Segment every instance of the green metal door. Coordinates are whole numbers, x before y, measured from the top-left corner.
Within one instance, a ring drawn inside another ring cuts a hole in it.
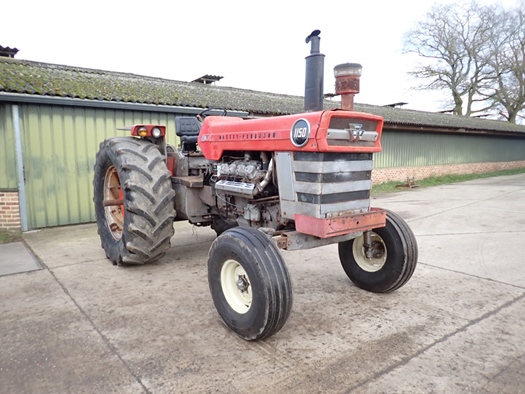
[[[20,125],[22,137],[24,170],[26,189],[28,229],[31,229],[91,222],[95,220],[92,183],[94,162],[99,143],[105,139],[112,137],[129,135],[129,131],[117,129],[139,123],[162,124],[167,126],[169,135],[168,142],[175,143],[174,114],[95,108],[35,105],[20,105]]]

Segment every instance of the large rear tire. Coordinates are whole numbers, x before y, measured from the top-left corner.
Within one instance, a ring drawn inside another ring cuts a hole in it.
[[[367,258],[365,253],[363,236],[339,243],[339,256],[343,269],[354,284],[363,289],[377,293],[387,293],[398,289],[408,282],[414,271],[417,263],[418,253],[417,243],[413,233],[405,221],[395,213],[387,210],[386,221],[386,226],[372,230],[371,238],[374,254],[373,258]]]
[[[282,328],[290,314],[293,301],[291,279],[278,248],[267,236],[255,229],[243,227],[236,227],[226,231],[216,238],[209,251],[208,268],[208,277],[211,294],[216,308],[220,316],[228,328],[244,339],[249,341],[267,338],[276,333]]]
[[[153,261],[161,257],[170,246],[170,240],[174,233],[173,224],[175,215],[174,206],[175,193],[171,185],[171,175],[167,168],[164,158],[157,146],[149,142],[129,137],[119,137],[103,141],[97,154],[94,170],[94,202],[99,236],[107,257],[116,265],[139,264]]]

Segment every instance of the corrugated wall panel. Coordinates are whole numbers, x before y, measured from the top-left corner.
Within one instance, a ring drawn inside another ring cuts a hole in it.
[[[502,137],[467,134],[454,134],[390,131],[386,130],[383,134],[382,139],[383,152],[374,155],[375,168],[389,168],[472,163],[485,162],[499,162],[525,160],[525,138]]]
[[[139,123],[165,124],[168,128],[168,142],[176,144],[174,115],[170,114],[102,109],[89,109],[77,107],[65,107],[26,105],[21,108],[21,127],[23,135],[25,173],[29,228],[38,228],[94,221],[94,209],[92,201],[92,189],[93,167],[100,142],[111,137],[129,135],[129,131],[116,129]]]
[[[15,145],[15,139],[12,120],[12,113],[11,106],[6,104],[0,103],[0,190],[14,190],[18,188]]]
[[[174,114],[138,111],[31,105],[20,105],[22,141],[25,167],[28,221],[29,229],[94,221],[94,210],[92,199],[93,166],[100,142],[111,137],[128,135],[129,131],[116,129],[139,123],[166,124],[168,132],[167,142],[176,146]],[[383,152],[375,155],[375,168],[397,167],[525,160],[525,139],[488,136],[423,133],[386,130],[383,136]],[[10,105],[0,106],[0,166],[0,188],[17,188],[17,181],[15,164],[14,137]]]

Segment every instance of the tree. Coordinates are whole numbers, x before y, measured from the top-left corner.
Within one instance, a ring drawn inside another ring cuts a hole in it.
[[[491,50],[488,60],[489,70],[492,74],[492,85],[488,90],[490,99],[501,117],[512,123],[516,123],[521,112],[525,112],[525,1],[521,0],[519,8],[512,10],[507,10],[500,8],[494,8],[492,15],[498,22],[495,29],[490,33],[488,44]]]
[[[404,53],[414,53],[418,55],[420,62],[409,74],[419,80],[418,89],[444,90],[450,93],[454,114],[469,116],[479,113],[493,112],[498,113],[507,120],[515,123],[520,111],[525,108],[525,65],[524,60],[525,38],[525,0],[515,9],[506,10],[499,6],[482,6],[474,0],[470,3],[457,5],[447,4],[435,4],[429,11],[424,20],[418,22],[405,34]]]

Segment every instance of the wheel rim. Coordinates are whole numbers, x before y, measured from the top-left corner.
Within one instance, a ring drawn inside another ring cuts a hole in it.
[[[371,232],[371,238],[373,250],[373,258],[367,258],[364,246],[364,237],[363,235],[355,239],[353,243],[353,254],[356,262],[362,270],[369,272],[376,272],[382,269],[387,259],[387,248],[382,238],[374,232]]]
[[[116,240],[120,240],[122,236],[122,231],[124,223],[124,205],[121,204],[104,206],[104,209],[107,225],[112,235]],[[123,199],[123,194],[117,170],[114,166],[110,166],[106,172],[104,182],[103,201],[117,200],[122,201]]]
[[[226,300],[230,307],[236,312],[240,314],[248,313],[252,303],[252,290],[249,278],[243,267],[236,260],[228,259],[223,265],[221,271],[221,284],[223,293]]]

